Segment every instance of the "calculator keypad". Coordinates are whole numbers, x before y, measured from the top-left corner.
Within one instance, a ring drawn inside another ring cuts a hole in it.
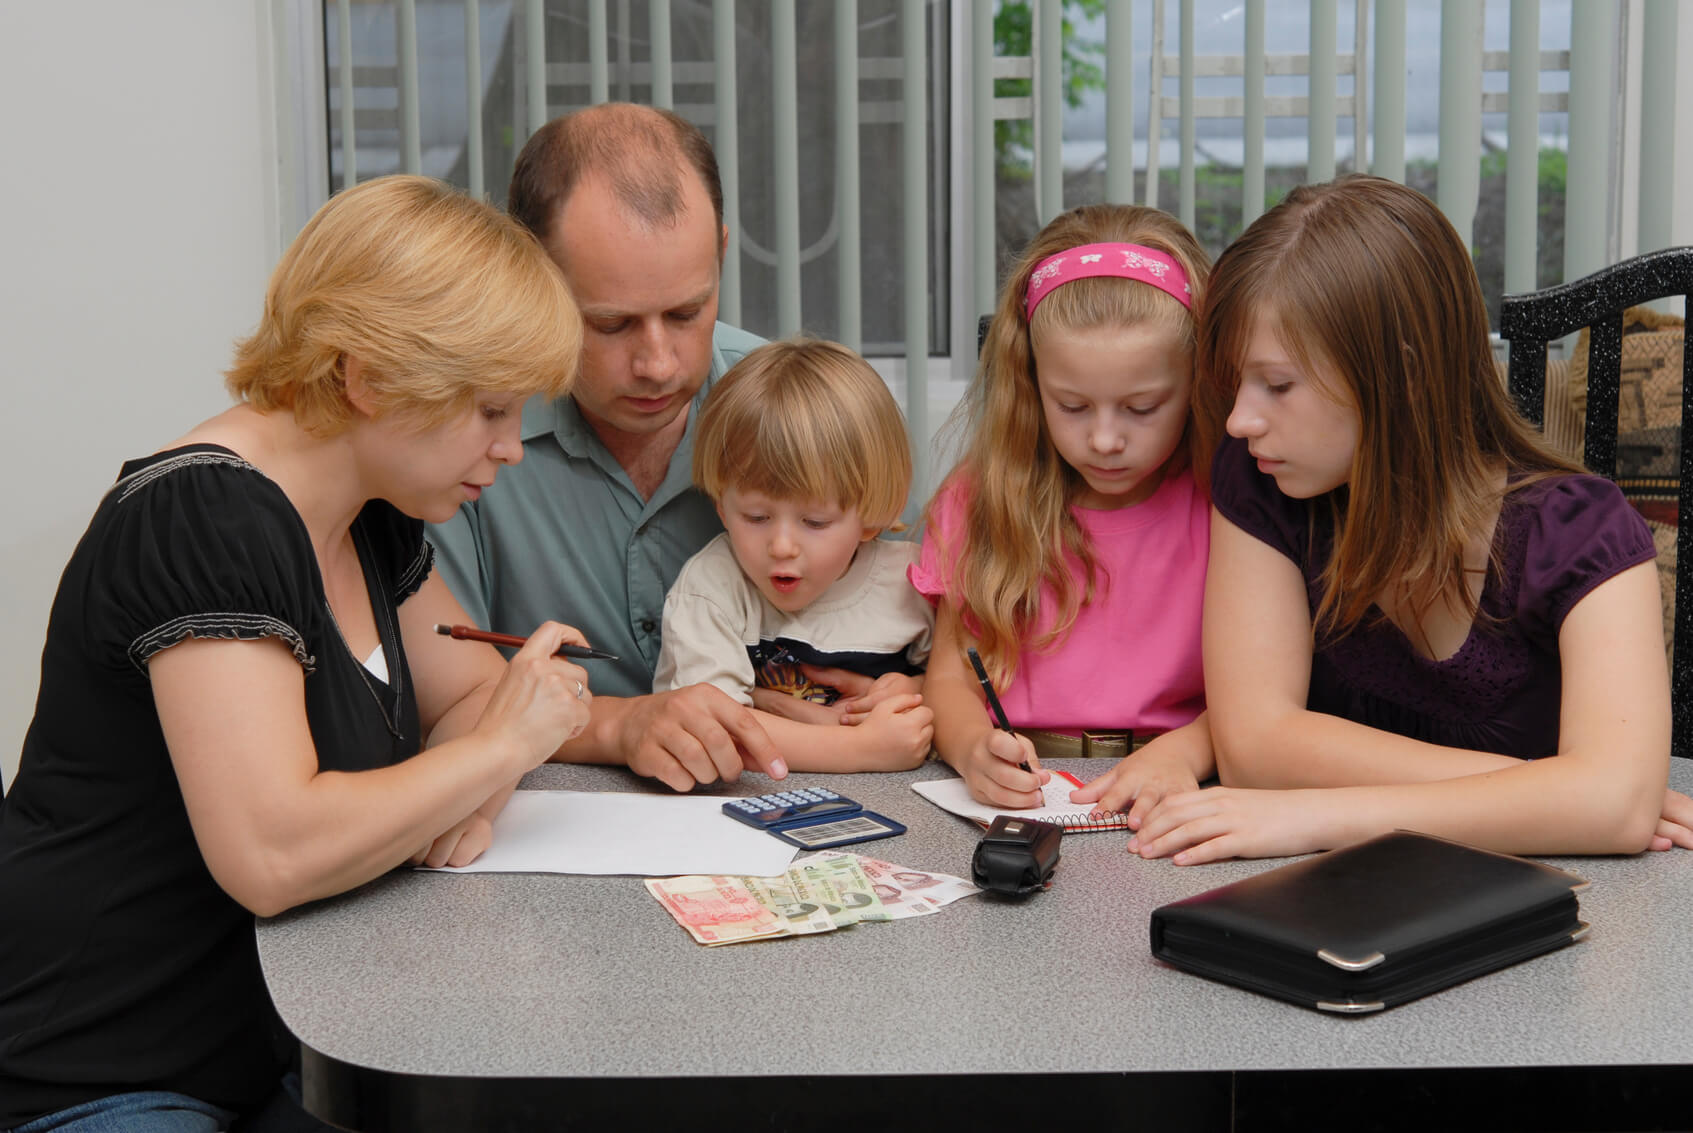
[[[723,809],[731,815],[760,826],[786,821],[804,815],[819,815],[837,811],[846,812],[861,809],[858,804],[825,788],[810,787],[787,790],[754,797],[729,799],[724,802]]]

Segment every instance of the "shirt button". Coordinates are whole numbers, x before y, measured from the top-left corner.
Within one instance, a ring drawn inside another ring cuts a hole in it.
[[[656,630],[657,626],[655,621],[652,618],[643,619],[639,624],[643,633],[650,634]]]

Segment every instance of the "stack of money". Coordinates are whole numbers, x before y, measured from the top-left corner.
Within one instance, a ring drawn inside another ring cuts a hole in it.
[[[948,875],[910,869],[849,853],[823,853],[798,859],[785,874],[772,878],[699,876],[646,880],[646,888],[698,942],[710,946],[831,931],[862,921],[884,921],[931,914],[944,905],[978,891],[970,882]]]

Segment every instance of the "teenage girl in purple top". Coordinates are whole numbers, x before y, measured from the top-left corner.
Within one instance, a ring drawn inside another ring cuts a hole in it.
[[[1213,519],[1202,645],[1209,720],[1222,787],[1170,796],[1145,822],[1130,849],[1187,863],[1323,850],[1403,827],[1517,853],[1626,853],[1693,845],[1693,801],[1666,789],[1671,711],[1652,538],[1614,485],[1555,456],[1513,411],[1491,359],[1483,303],[1467,246],[1428,198],[1384,179],[1356,176],[1295,190],[1226,251],[1213,270],[1195,361],[1202,399],[1227,432],[1210,465]]]

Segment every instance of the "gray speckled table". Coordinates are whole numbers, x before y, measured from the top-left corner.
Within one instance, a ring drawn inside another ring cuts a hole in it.
[[[1146,925],[1154,907],[1280,864],[1250,861],[1186,869],[1126,855],[1121,832],[1067,835],[1053,889],[1020,903],[971,896],[928,918],[858,926],[826,935],[707,949],[695,944],[633,877],[395,873],[352,892],[259,924],[258,943],[266,977],[283,1020],[305,1046],[308,1105],[340,1122],[414,1122],[394,1093],[425,1082],[524,1082],[523,1096],[538,1100],[540,1083],[612,1079],[758,1079],[814,1075],[968,1076],[1042,1072],[1116,1076],[1167,1072],[1357,1069],[1693,1065],[1693,932],[1688,931],[1693,853],[1554,860],[1594,882],[1581,896],[1582,915],[1594,928],[1585,942],[1369,1018],[1330,1017],[1175,971],[1151,959]],[[796,776],[794,782],[826,784],[910,826],[907,835],[858,847],[901,864],[965,875],[979,829],[926,803],[908,784],[945,773],[934,763],[909,775]],[[525,780],[533,788],[652,790],[622,770],[548,765]],[[756,794],[770,783],[751,774],[719,793]],[[1088,779],[1104,767],[1079,760],[1055,762]],[[1676,760],[1672,783],[1693,789],[1693,767]],[[380,1080],[384,1101],[347,1101]]]

